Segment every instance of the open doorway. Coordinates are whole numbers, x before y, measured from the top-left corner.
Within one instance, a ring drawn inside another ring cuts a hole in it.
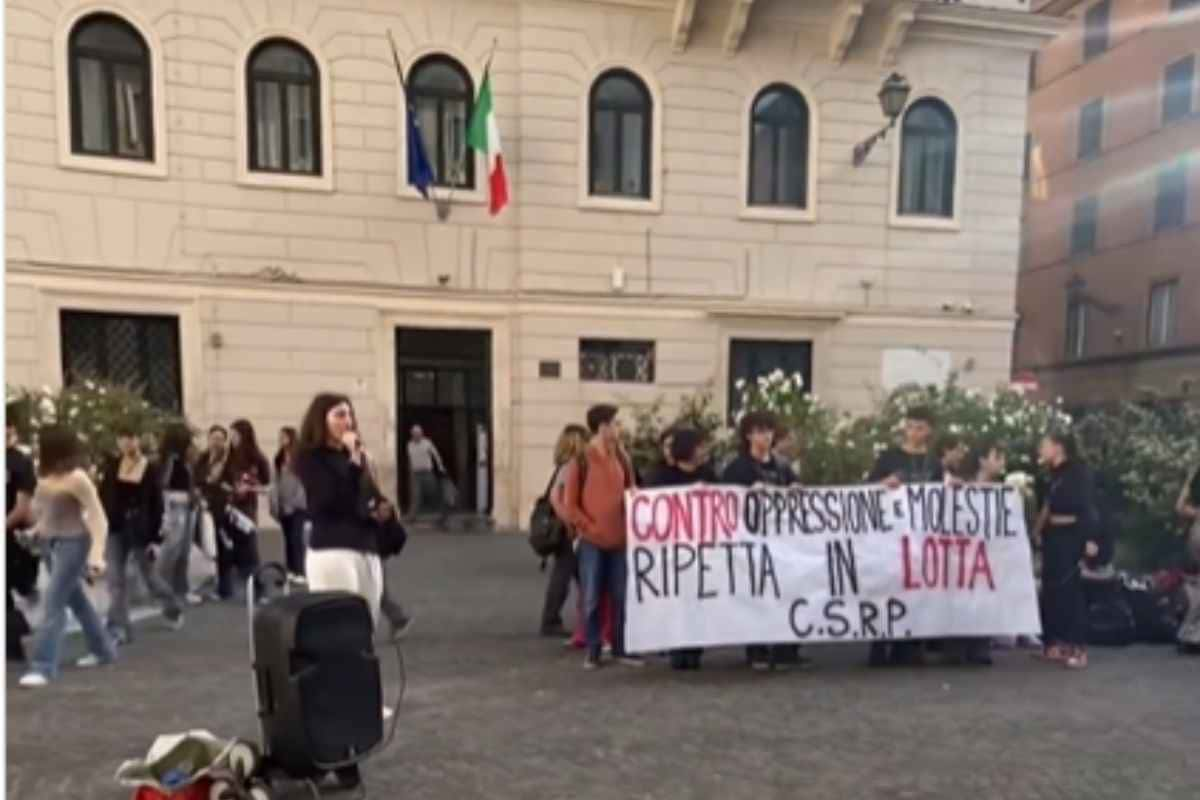
[[[458,491],[454,513],[490,515],[493,504],[491,385],[491,332],[486,330],[423,328],[397,328],[395,336],[397,412],[398,498],[406,512],[412,507],[412,482],[407,453],[407,444],[412,426],[419,425],[441,454],[449,476]]]

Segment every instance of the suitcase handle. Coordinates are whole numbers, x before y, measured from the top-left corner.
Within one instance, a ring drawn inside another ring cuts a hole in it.
[[[254,669],[257,690],[259,709],[259,716],[264,717],[271,714],[275,711],[274,699],[271,687],[272,685],[267,671],[255,664]]]

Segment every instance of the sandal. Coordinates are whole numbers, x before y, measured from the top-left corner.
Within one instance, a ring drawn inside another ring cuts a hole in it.
[[[1071,654],[1057,645],[1050,645],[1033,654],[1034,657],[1043,660],[1060,663],[1064,663],[1070,658]]]

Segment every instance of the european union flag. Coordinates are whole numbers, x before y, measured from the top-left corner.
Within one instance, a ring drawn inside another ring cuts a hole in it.
[[[414,108],[409,106],[408,111],[407,140],[408,144],[407,153],[408,183],[416,188],[422,196],[428,199],[428,187],[433,183],[434,177],[432,169],[427,157],[419,122]]]

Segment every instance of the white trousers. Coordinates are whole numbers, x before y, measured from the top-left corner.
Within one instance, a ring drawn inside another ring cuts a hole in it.
[[[309,549],[306,558],[306,575],[309,588],[314,591],[346,591],[362,596],[369,606],[373,625],[379,617],[383,582],[382,565],[378,555],[347,549]]]

